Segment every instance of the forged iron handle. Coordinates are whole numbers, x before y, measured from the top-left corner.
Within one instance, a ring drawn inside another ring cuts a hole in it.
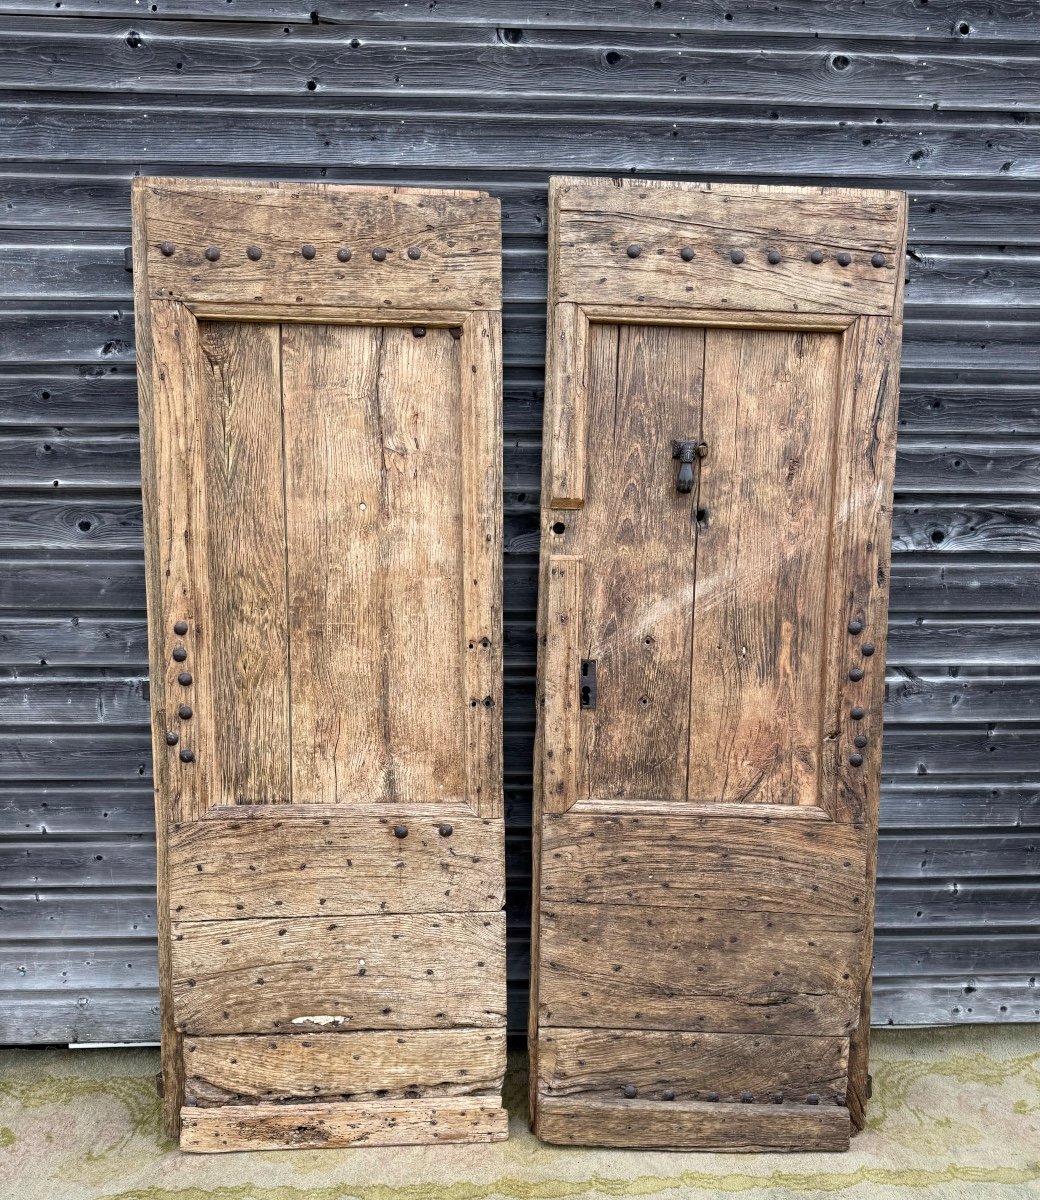
[[[703,441],[683,440],[672,440],[672,455],[674,459],[678,459],[680,464],[676,479],[676,489],[681,494],[689,494],[693,491],[694,473],[693,466],[695,459],[701,459],[706,456],[708,448],[707,443]]]

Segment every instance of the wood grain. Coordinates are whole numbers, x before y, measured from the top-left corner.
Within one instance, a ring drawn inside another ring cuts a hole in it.
[[[565,812],[577,798],[580,695],[579,629],[578,620],[581,609],[583,563],[579,556],[550,555],[546,564],[545,589],[548,617],[544,635],[541,706],[544,725],[541,761],[541,791],[546,812]]]
[[[365,1101],[377,1099],[419,1099],[434,1096],[460,1096],[482,1093],[498,1099],[506,1067],[505,1042],[499,1030],[471,1029],[341,1032],[269,1036],[189,1037],[184,1044],[187,1100],[200,1106],[284,1101],[302,1098]]]
[[[261,815],[262,809],[240,807],[243,813],[173,827],[169,834],[169,870],[172,909],[177,920],[214,920],[265,917],[331,916],[388,913],[499,910],[504,903],[504,849],[501,823],[474,817],[463,805],[420,817],[409,807],[385,810],[371,804],[346,819],[336,816],[300,816],[294,811],[283,816]],[[394,832],[404,828],[404,838]]]
[[[541,1032],[539,1051],[539,1086],[545,1096],[619,1098],[625,1088],[635,1087],[642,1100],[705,1101],[711,1092],[720,1102],[773,1103],[781,1096],[786,1103],[804,1103],[806,1096],[815,1095],[824,1103],[844,1102],[847,1084],[848,1038],[844,1038],[670,1031],[548,1028]]]
[[[446,1028],[456,1026],[505,1027],[505,929],[503,913],[475,914],[418,914],[379,916],[181,922],[173,922],[172,988],[178,1029],[196,1035],[372,1029]]]
[[[692,817],[673,807],[672,812],[643,815],[591,813],[573,810],[564,817],[547,814],[542,823],[541,895],[545,903],[628,904],[695,910],[824,914],[842,914],[863,921],[867,903],[863,839],[860,830],[828,821],[733,817],[723,819]]]
[[[370,1101],[365,1103],[224,1105],[211,1108],[185,1108],[182,1112],[181,1149],[190,1152],[218,1152],[314,1148],[334,1148],[502,1141],[507,1137],[508,1113],[497,1100],[456,1099],[427,1101]]]
[[[834,335],[753,331],[710,330],[706,335],[703,432],[709,448],[700,470],[697,562],[692,649],[693,697],[690,727],[688,792],[690,801],[821,806],[820,742],[826,583],[833,515],[833,471],[839,343]]]
[[[540,1139],[551,1144],[642,1149],[709,1150],[731,1152],[822,1151],[840,1151],[849,1148],[849,1113],[841,1107],[705,1103],[661,1103],[656,1101],[542,1097],[534,1130]]]
[[[540,905],[540,948],[539,1005],[542,1026],[561,1026],[846,1036],[857,1023],[861,978],[862,919],[848,916],[703,911],[689,917],[682,909],[650,908],[635,905],[549,904]]]

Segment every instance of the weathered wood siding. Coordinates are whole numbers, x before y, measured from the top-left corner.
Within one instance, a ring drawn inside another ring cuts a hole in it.
[[[1040,117],[1040,26],[1031,0],[639,0],[547,0],[536,7],[486,0],[322,6],[318,0],[154,0],[0,0],[0,306],[0,1041],[11,1042],[154,1040],[157,1036],[150,750],[129,238],[129,178],[138,173],[479,187],[502,197],[505,224],[507,812],[510,859],[512,1028],[524,1026],[539,460],[545,285],[545,184],[549,172],[898,187],[911,194],[876,947],[875,1021],[902,1023],[1040,1019],[1040,496]]]

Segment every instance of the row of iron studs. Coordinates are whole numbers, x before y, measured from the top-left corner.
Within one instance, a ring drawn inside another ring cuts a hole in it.
[[[186,662],[188,655],[186,648],[182,645],[176,645],[172,652],[172,659],[176,662],[182,664]],[[179,705],[177,712],[179,718],[183,721],[190,720],[193,716],[193,708],[187,703]],[[193,682],[193,676],[188,670],[182,670],[177,677],[177,682],[183,687],[189,687]],[[195,762],[195,754],[193,750],[183,747],[179,752],[181,762],[188,764]],[[173,631],[179,636],[187,634],[189,626],[185,620],[179,620],[173,624]],[[180,742],[180,735],[175,731],[171,730],[166,733],[166,744],[172,748]]]
[[[643,245],[633,242],[625,248],[627,256],[632,259],[639,258],[643,252]],[[765,255],[767,262],[775,266],[784,260],[780,250],[769,249]],[[728,255],[731,262],[739,266],[745,261],[746,255],[741,249],[731,249]],[[694,249],[689,246],[683,246],[678,251],[679,257],[685,262],[692,262],[696,256]],[[871,256],[870,263],[874,268],[883,268],[888,264],[884,254],[877,252]],[[846,267],[852,263],[852,256],[846,252],[840,252],[834,257],[839,266]],[[809,261],[817,265],[824,262],[826,257],[823,251],[816,249],[808,255]]]
[[[263,255],[262,247],[250,244],[245,251],[246,257],[251,261],[259,261]],[[203,254],[209,262],[217,262],[221,257],[221,247],[209,246]],[[378,246],[373,248],[371,254],[373,259],[378,262],[384,262],[390,253],[386,247]],[[317,251],[313,245],[303,244],[299,252],[302,258],[309,261],[316,257]],[[159,244],[160,251],[164,257],[172,257],[178,249],[172,242],[165,241]],[[337,260],[342,263],[348,263],[354,255],[351,249],[342,246],[337,252]],[[423,254],[418,246],[411,246],[406,251],[407,257],[413,261],[419,260]]]
[[[638,1097],[638,1089],[633,1085],[626,1085],[621,1088],[621,1095],[627,1099],[634,1099]],[[706,1092],[702,1097],[694,1095],[694,1099],[714,1103],[720,1100],[719,1092]],[[776,1092],[770,1096],[768,1102],[775,1104],[783,1104],[788,1099],[783,1092]],[[821,1096],[817,1093],[808,1093],[804,1099],[804,1103],[810,1105],[819,1105]],[[749,1104],[755,1102],[755,1096],[750,1092],[742,1092],[739,1097],[739,1102]],[[675,1101],[675,1092],[671,1089],[666,1089],[660,1093],[660,1099],[664,1101]],[[835,1097],[835,1104],[844,1108],[846,1102],[844,1097]]]
[[[857,734],[853,739],[856,751],[849,756],[849,763],[854,767],[863,766],[864,758],[861,752],[868,744],[868,738],[862,734]],[[848,622],[847,628],[850,635],[857,636],[864,631],[864,622],[858,618],[854,618]],[[864,678],[865,672],[863,668],[858,666],[852,666],[848,672],[848,678],[856,684]],[[864,657],[869,658],[875,653],[876,648],[874,643],[868,641],[861,644],[860,651]],[[865,717],[866,713],[863,707],[856,705],[850,711],[850,718],[855,721],[860,721]]]

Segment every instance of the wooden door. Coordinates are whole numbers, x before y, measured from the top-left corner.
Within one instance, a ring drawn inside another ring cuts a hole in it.
[[[721,1149],[841,1149],[863,1120],[892,478],[906,205],[899,193],[562,179],[551,181],[549,354],[544,448],[531,1036],[534,1129],[549,1142]]]
[[[505,955],[501,743],[500,215],[498,203],[482,193],[146,179],[134,185],[135,261],[159,872],[165,1124],[191,1150],[486,1140],[504,1137]]]

